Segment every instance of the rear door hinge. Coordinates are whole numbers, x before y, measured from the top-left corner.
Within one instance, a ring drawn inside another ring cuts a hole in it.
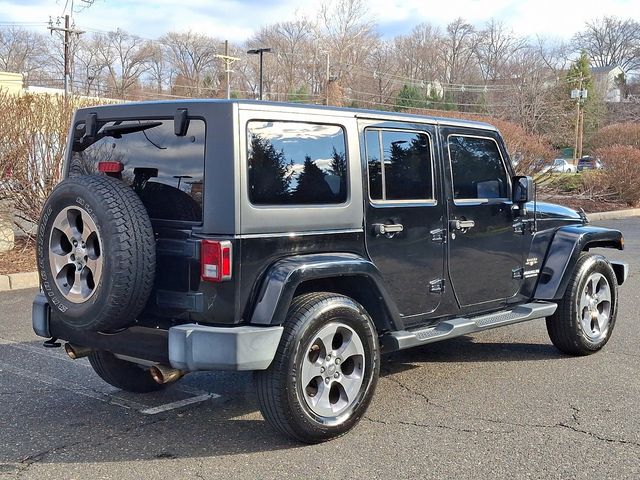
[[[444,292],[445,283],[444,279],[436,279],[429,282],[429,291],[432,293],[440,293]]]
[[[432,241],[440,243],[446,243],[447,235],[447,231],[444,229],[436,229],[430,231],[431,239]]]

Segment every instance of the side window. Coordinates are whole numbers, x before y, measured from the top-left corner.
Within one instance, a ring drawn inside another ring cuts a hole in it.
[[[249,199],[254,205],[343,204],[347,198],[347,167],[345,134],[341,127],[333,125],[277,121],[249,121],[248,126],[248,171]]]
[[[508,189],[508,177],[497,144],[493,139],[454,135],[449,135],[448,144],[452,173],[454,199],[478,199],[509,198]]]
[[[372,129],[366,129],[365,134],[366,141],[369,184],[369,192],[371,200],[433,200],[432,156],[430,140],[427,134],[414,132]]]

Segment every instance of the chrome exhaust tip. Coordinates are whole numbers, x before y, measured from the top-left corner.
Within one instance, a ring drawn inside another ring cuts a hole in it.
[[[93,350],[92,348],[81,346],[73,345],[70,343],[65,343],[64,348],[65,351],[70,358],[74,360],[88,356]]]
[[[173,382],[179,379],[184,376],[186,372],[182,370],[168,367],[160,365],[155,365],[150,368],[150,373],[154,381],[160,384],[165,384]]]

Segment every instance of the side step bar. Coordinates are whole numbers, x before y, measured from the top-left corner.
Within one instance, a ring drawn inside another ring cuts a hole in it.
[[[403,330],[390,333],[382,338],[383,351],[388,352],[436,342],[497,327],[546,317],[552,315],[557,308],[557,304],[549,302],[533,302],[520,305],[512,309],[470,318],[461,317],[443,321],[434,326],[415,330]]]

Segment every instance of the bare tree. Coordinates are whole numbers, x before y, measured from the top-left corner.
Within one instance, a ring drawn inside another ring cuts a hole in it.
[[[151,54],[150,45],[148,41],[134,35],[129,34],[121,30],[105,34],[97,35],[96,42],[101,59],[106,66],[109,82],[114,94],[119,98],[126,98],[135,87],[139,86],[142,75],[149,69],[148,60]]]
[[[370,18],[365,0],[328,0],[322,4],[320,12],[324,41],[324,50],[330,54],[331,75],[337,77],[341,86],[351,86],[353,78],[352,71],[352,66],[361,66],[367,56],[372,44],[376,43],[378,36],[375,30],[375,22]]]
[[[525,48],[527,44],[526,38],[518,37],[501,22],[491,19],[482,30],[478,32],[477,42],[475,46],[475,52],[477,56],[479,68],[485,81],[495,81],[503,75],[506,67],[515,56],[519,52]]]
[[[413,28],[410,34],[403,36],[399,36],[395,38],[395,51],[398,63],[398,73],[404,77],[413,78],[429,81],[444,81],[444,65],[442,60],[441,51],[443,40],[441,31],[436,27],[428,23],[422,23]]]
[[[180,82],[174,82],[174,87],[184,89],[184,93],[190,96],[200,96],[206,75],[217,80],[215,72],[217,48],[222,42],[218,40],[205,35],[189,31],[184,33],[171,32],[161,37],[160,42],[167,48],[169,60],[176,74],[176,79],[180,78]]]
[[[640,69],[640,23],[630,18],[626,19],[606,16],[586,23],[584,30],[575,35],[573,41],[577,50],[585,50],[589,56],[593,66],[600,66],[619,65],[626,73]]]
[[[150,44],[150,49],[148,63],[149,67],[148,74],[151,83],[157,94],[158,93],[162,93],[165,89],[165,88],[170,86],[173,71],[173,67],[168,60],[168,53],[167,49],[164,45],[157,43]]]
[[[0,29],[0,70],[26,74],[28,79],[32,77],[37,78],[39,74],[43,73],[48,53],[46,38],[44,35],[31,31],[20,28],[12,27]]]
[[[454,84],[461,81],[464,77],[468,78],[475,65],[473,61],[473,57],[477,44],[477,37],[474,27],[460,17],[449,24],[446,29],[446,33],[443,39],[441,55],[444,61],[445,75],[445,81],[449,84]]]
[[[73,53],[74,78],[76,85],[76,91],[88,96],[101,94],[101,87],[104,83],[107,66],[104,58],[99,51],[99,39],[92,37],[81,37],[77,43]]]

